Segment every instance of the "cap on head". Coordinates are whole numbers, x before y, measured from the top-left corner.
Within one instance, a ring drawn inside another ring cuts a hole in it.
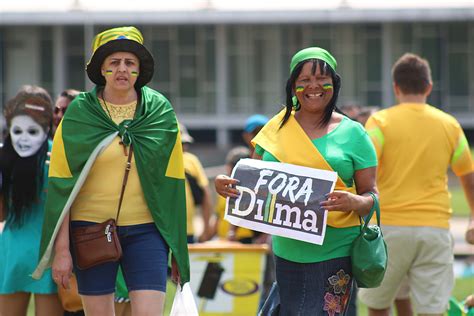
[[[319,59],[325,61],[335,72],[337,67],[337,62],[335,58],[326,50],[322,48],[318,47],[311,47],[300,50],[296,53],[292,58],[290,65],[290,73],[292,73],[295,68],[300,62],[311,59]]]
[[[248,133],[253,132],[256,128],[261,127],[262,127],[267,123],[269,119],[264,115],[258,114],[256,114],[251,116],[246,120],[244,128],[244,132]]]
[[[91,81],[98,85],[105,85],[105,79],[102,75],[101,70],[102,65],[106,57],[117,52],[129,52],[135,54],[140,62],[140,72],[135,85],[136,88],[140,88],[150,82],[153,76],[154,70],[154,61],[153,57],[143,44],[144,42],[143,36],[139,30],[132,26],[126,26],[109,29],[98,34],[94,39],[92,46],[92,55],[86,67],[87,74]]]

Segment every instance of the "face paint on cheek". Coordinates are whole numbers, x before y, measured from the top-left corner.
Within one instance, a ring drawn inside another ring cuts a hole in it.
[[[295,91],[298,92],[303,92],[304,91],[304,87],[302,86],[296,86]]]
[[[324,84],[323,85],[323,89],[326,90],[331,90],[333,89],[333,85],[328,83]]]
[[[105,75],[112,75],[113,71],[111,70],[105,70]]]
[[[131,71],[131,76],[138,77],[139,73],[136,71]]]

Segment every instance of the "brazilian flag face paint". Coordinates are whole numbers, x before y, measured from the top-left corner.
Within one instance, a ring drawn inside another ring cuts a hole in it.
[[[131,71],[131,76],[138,77],[138,71]]]
[[[304,87],[302,86],[296,86],[295,91],[298,92],[303,92],[304,91]]]
[[[323,89],[326,90],[331,90],[333,89],[333,85],[329,83],[325,83],[327,84],[323,84]]]
[[[108,75],[112,75],[113,71],[111,70],[105,70],[105,74]]]

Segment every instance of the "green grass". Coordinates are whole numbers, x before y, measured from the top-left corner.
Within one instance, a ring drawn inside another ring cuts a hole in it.
[[[451,201],[453,212],[453,216],[455,216],[468,217],[470,213],[469,207],[467,201],[465,197],[464,192],[461,186],[455,186],[457,187],[450,188],[451,196]]]
[[[473,293],[474,293],[474,277],[470,277],[468,278],[456,279],[455,286],[453,290],[452,295],[454,297],[459,301],[460,301],[464,300],[467,296]],[[357,303],[358,316],[366,316],[368,315],[367,308],[364,304],[359,301]],[[395,311],[392,315],[396,315]]]
[[[463,300],[469,295],[474,293],[474,277],[467,277],[469,278],[465,278],[456,280],[456,285],[454,289],[452,294],[456,299],[460,301]]]

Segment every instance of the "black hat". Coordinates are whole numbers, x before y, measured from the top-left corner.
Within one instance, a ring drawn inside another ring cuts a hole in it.
[[[87,74],[91,81],[98,85],[105,85],[105,79],[101,72],[102,65],[106,57],[116,52],[130,52],[137,56],[140,62],[140,70],[139,75],[135,84],[135,88],[140,88],[150,82],[153,76],[154,70],[154,61],[153,57],[143,44],[144,41],[143,36],[139,30],[131,25],[126,27],[120,27],[107,30],[99,34],[94,38],[93,45],[93,53],[86,67]]]

